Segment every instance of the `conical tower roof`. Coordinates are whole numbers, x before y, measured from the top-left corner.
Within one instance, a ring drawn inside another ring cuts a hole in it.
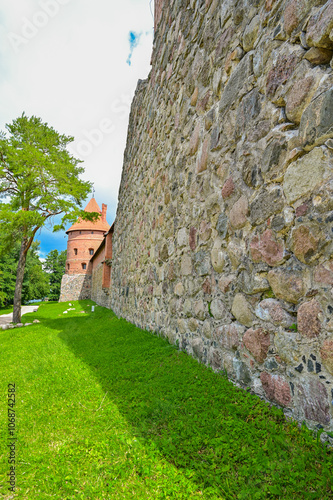
[[[105,214],[103,217],[102,211],[98,205],[94,197],[89,200],[89,202],[83,211],[90,212],[97,212],[101,214],[100,218],[96,222],[89,221],[85,221],[79,218],[77,222],[72,225],[66,232],[67,233],[74,231],[80,230],[102,231],[107,232],[110,227],[105,218]]]

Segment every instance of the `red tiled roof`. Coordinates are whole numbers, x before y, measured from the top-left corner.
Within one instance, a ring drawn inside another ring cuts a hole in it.
[[[102,231],[106,232],[110,229],[110,225],[108,224],[106,220],[103,220],[102,215],[102,211],[96,202],[95,198],[91,198],[91,199],[83,211],[90,212],[97,212],[101,214],[101,217],[95,222],[89,221],[85,221],[79,218],[77,222],[72,225],[66,232],[67,233],[78,230],[91,230]]]

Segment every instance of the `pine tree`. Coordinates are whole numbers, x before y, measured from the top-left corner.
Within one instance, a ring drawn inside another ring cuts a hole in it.
[[[20,253],[17,267],[14,303],[13,322],[20,322],[22,289],[27,253],[32,244],[37,231],[48,223],[52,225],[55,216],[62,216],[60,224],[54,226],[53,230],[64,229],[65,222],[74,222],[80,215],[83,219],[96,220],[99,214],[84,212],[80,207],[91,189],[91,183],[78,178],[85,170],[79,166],[80,161],[71,155],[67,149],[67,145],[73,141],[73,137],[61,135],[46,123],[42,123],[40,118],[33,116],[29,118],[25,114],[6,125],[7,133],[2,132],[0,136],[0,195],[3,200],[0,204],[0,215],[1,231],[7,235],[4,241],[11,242],[20,241]]]

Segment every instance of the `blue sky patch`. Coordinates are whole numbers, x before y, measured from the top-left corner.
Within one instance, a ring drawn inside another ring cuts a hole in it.
[[[130,52],[127,61],[126,61],[129,66],[131,66],[131,60],[134,49],[138,46],[142,33],[143,32],[137,33],[133,31],[130,31],[128,37],[129,42],[130,46]]]

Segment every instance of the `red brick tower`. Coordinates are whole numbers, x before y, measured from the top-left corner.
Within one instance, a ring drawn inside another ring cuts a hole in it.
[[[69,228],[66,232],[68,235],[67,249],[66,272],[62,280],[60,299],[61,302],[66,301],[92,298],[91,297],[92,265],[90,260],[101,243],[104,238],[104,234],[108,231],[110,227],[106,220],[107,205],[102,204],[102,211],[93,196],[85,208],[85,212],[96,212],[100,213],[100,217],[96,222],[86,221],[80,219]]]
[[[104,234],[108,231],[110,227],[106,220],[106,215],[107,205],[102,204],[102,212],[100,209],[94,197],[93,199],[92,197],[85,209],[86,212],[97,212],[101,214],[101,216],[96,222],[84,221],[80,219],[66,231],[68,235],[66,269],[66,274],[72,275],[79,274],[91,274],[92,270],[90,260],[103,240]]]

